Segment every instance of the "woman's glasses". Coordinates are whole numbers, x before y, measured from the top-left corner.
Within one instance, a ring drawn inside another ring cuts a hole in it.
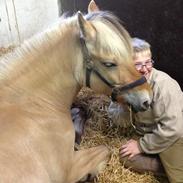
[[[144,62],[135,63],[135,66],[137,70],[141,70],[144,66],[148,69],[152,68],[153,64],[154,64],[154,60],[150,59],[151,60],[148,60]]]

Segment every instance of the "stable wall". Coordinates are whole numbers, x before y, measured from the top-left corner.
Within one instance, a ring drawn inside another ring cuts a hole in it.
[[[57,0],[40,0],[42,1],[36,0],[0,0],[0,47],[6,47],[10,45],[15,45],[20,44],[23,40],[28,38],[47,27],[50,24],[55,21],[58,17],[58,9]]]

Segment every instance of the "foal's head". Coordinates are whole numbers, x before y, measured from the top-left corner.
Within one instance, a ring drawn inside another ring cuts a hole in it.
[[[83,55],[84,65],[84,72],[86,72],[86,77],[84,80],[87,86],[100,93],[104,93],[110,95],[112,94],[114,100],[118,102],[122,100],[132,105],[137,111],[141,110],[145,110],[149,107],[151,100],[151,91],[149,86],[146,82],[136,70],[133,63],[132,56],[131,39],[129,35],[125,29],[121,25],[118,20],[115,16],[108,12],[101,12],[97,11],[97,12],[90,13],[84,17],[83,17],[81,13],[78,13],[78,20],[80,29],[81,43]]]

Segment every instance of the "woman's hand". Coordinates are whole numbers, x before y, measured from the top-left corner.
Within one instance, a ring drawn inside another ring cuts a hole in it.
[[[138,141],[132,139],[128,141],[127,142],[127,143],[121,146],[120,150],[119,154],[120,152],[121,157],[129,156],[128,159],[132,158],[133,157],[138,154],[142,153],[139,147]]]

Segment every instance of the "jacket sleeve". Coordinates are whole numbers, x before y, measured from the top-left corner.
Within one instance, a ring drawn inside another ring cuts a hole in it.
[[[153,133],[148,133],[141,137],[139,141],[139,144],[142,150],[146,153],[150,154],[154,154],[159,153],[163,151],[173,144],[176,140],[182,136],[183,136],[183,126],[182,105],[180,101],[182,100],[182,92],[179,86],[176,81],[173,80],[169,82],[165,81],[158,83],[160,84],[155,86],[153,90],[154,94],[154,99],[152,105],[154,116],[155,123],[157,124],[157,128],[153,129]]]

